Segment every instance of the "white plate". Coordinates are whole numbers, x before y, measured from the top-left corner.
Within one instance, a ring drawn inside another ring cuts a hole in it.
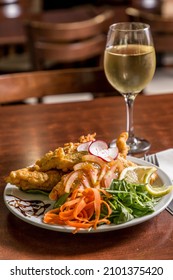
[[[8,183],[4,191],[4,200],[7,207],[12,213],[22,220],[33,225],[47,229],[55,231],[64,232],[71,232],[75,229],[68,226],[52,225],[46,224],[42,222],[44,212],[51,209],[54,203],[48,197],[44,195],[38,194],[28,194],[20,190],[15,186]],[[156,216],[166,208],[173,198],[173,191],[165,196],[159,201],[155,207],[155,211],[148,215],[138,218],[136,218],[128,222],[121,224],[117,225],[113,224],[109,225],[103,225],[99,226],[96,230],[92,230],[88,231],[83,229],[79,230],[79,233],[93,233],[109,231],[117,230],[133,226],[146,221]],[[172,184],[171,180],[164,171],[163,172],[159,167],[157,172],[159,177],[158,184],[162,183],[167,186]],[[140,159],[132,157],[128,157],[128,159],[139,165],[152,165]]]

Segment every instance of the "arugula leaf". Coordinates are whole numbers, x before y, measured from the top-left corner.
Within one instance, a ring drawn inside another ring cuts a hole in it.
[[[154,212],[154,206],[158,200],[150,195],[146,190],[145,188],[145,184],[135,184],[129,183],[123,179],[123,180],[114,179],[111,184],[109,189],[105,190],[112,195],[109,199],[105,197],[104,198],[110,206],[112,210],[112,214],[109,218],[112,223],[119,224],[127,222],[135,218],[143,216],[151,213]]]
[[[42,194],[48,196],[49,194],[50,193],[42,190],[36,189],[30,189],[26,190],[21,190],[27,193],[36,194]]]

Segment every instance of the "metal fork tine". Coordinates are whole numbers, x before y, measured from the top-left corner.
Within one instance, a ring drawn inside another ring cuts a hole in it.
[[[156,154],[152,154],[154,155],[151,155],[151,163],[157,166],[159,166],[158,160]]]
[[[159,167],[159,164],[158,159],[156,154],[154,154],[155,165]]]
[[[149,156],[144,155],[144,160],[153,164],[157,166],[159,166],[159,161],[158,163],[157,155],[155,154],[151,155],[147,155]]]
[[[144,156],[144,160],[147,161],[149,161],[147,159],[147,155],[145,153]]]

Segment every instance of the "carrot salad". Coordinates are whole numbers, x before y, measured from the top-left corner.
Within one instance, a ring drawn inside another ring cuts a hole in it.
[[[87,188],[83,190],[79,189],[75,189],[71,194],[67,201],[63,204],[59,208],[53,209],[47,212],[44,217],[44,222],[46,223],[53,224],[66,225],[74,227],[76,229],[72,232],[75,233],[80,229],[87,229],[92,228],[96,229],[98,225],[103,224],[110,224],[110,221],[107,219],[110,215],[112,211],[110,207],[107,202],[102,199],[101,192],[108,196],[110,195],[103,190],[95,188]],[[101,209],[103,205],[107,208],[107,213],[104,217],[100,217]]]

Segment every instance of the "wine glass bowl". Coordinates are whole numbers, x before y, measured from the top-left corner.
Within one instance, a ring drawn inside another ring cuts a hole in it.
[[[152,35],[151,36],[150,26],[144,23],[136,22],[124,22],[114,24],[109,27],[104,57],[104,66],[105,74],[109,82],[120,94],[124,96],[127,110],[127,131],[129,135],[127,143],[130,148],[129,152],[131,154],[144,152],[150,148],[150,143],[146,140],[138,138],[134,135],[133,118],[133,109],[134,101],[139,92],[141,92],[152,79],[155,71],[156,63],[155,48],[154,50]]]

